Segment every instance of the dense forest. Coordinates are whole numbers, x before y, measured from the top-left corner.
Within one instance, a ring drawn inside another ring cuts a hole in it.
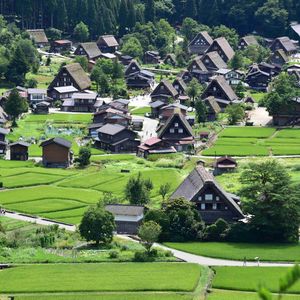
[[[4,15],[7,20],[17,20],[19,27],[24,28],[44,28],[55,27],[67,33],[71,32],[76,24],[82,21],[88,25],[92,36],[105,33],[124,33],[124,28],[128,31],[133,27],[135,22],[141,22],[153,21],[164,18],[174,25],[180,25],[184,18],[190,17],[203,24],[214,26],[222,24],[234,28],[241,34],[245,34],[255,31],[262,35],[273,37],[286,34],[289,28],[289,22],[300,20],[300,0],[190,0],[0,0],[0,13]]]

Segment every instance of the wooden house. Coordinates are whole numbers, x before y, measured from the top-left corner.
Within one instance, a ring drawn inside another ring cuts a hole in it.
[[[47,95],[47,90],[45,89],[30,88],[27,90],[28,100],[31,105],[35,105],[40,102],[48,101],[50,100]]]
[[[187,86],[183,79],[179,77],[177,77],[173,82],[173,87],[177,90],[178,94],[179,94],[178,99],[179,100],[181,104],[185,104],[189,99],[189,96],[187,94]]]
[[[116,225],[116,232],[119,234],[127,234],[136,235],[138,232],[139,227],[142,223],[144,217],[144,213],[145,209],[144,206],[131,205],[117,204],[110,204],[105,206],[105,209],[114,215],[114,217]]]
[[[220,69],[215,73],[218,75],[224,76],[225,79],[229,85],[231,85],[235,86],[239,84],[243,80],[245,75],[244,72],[238,70],[228,69]]]
[[[44,29],[28,29],[30,30],[26,30],[26,31],[29,35],[31,39],[38,47],[42,48],[48,45],[49,43],[48,39],[45,33]]]
[[[70,112],[93,112],[97,110],[97,94],[93,92],[89,93],[75,93],[73,94],[71,99],[65,99],[63,103],[61,108],[63,111]]]
[[[63,100],[72,98],[72,95],[75,93],[79,92],[78,89],[71,85],[72,86],[64,86],[54,87],[52,93],[51,92],[52,98],[52,99],[56,101],[59,100]]]
[[[9,130],[0,127],[0,155],[4,155],[6,153],[7,147],[6,136],[9,132]]]
[[[40,147],[42,147],[42,162],[45,167],[67,168],[68,167],[72,164],[73,155],[71,149],[72,143],[62,138],[56,137],[57,138],[52,138],[45,141],[41,143]]]
[[[8,120],[8,116],[7,114],[2,107],[1,105],[0,108],[0,125],[1,125],[5,124]]]
[[[51,45],[50,52],[59,53],[64,52],[68,52],[72,50],[72,42],[69,40],[56,40],[51,43]]]
[[[202,165],[198,165],[188,176],[171,196],[171,200],[183,197],[194,204],[199,212],[203,221],[207,224],[215,223],[220,218],[221,218],[228,222],[232,223],[244,218],[244,215],[240,207],[240,200],[238,196],[229,193],[223,190],[221,186],[216,181],[212,174],[207,171]]]
[[[164,60],[164,62],[163,60],[164,64],[169,65],[175,67],[177,64],[177,62],[175,54],[167,54],[167,55]]]
[[[205,90],[202,95],[202,99],[205,99],[211,96],[213,96],[218,103],[221,108],[222,109],[223,109],[228,105],[237,100],[238,100],[238,96],[235,93],[230,85],[228,84],[223,76],[216,76],[210,83]]]
[[[158,130],[157,134],[159,139],[160,139],[172,146],[179,152],[185,151],[189,151],[193,148],[194,142],[194,136],[193,131],[190,125],[186,119],[178,109]]]
[[[82,56],[86,56],[88,60],[92,60],[96,61],[97,59],[101,57],[101,51],[100,51],[96,42],[86,42],[88,43],[83,43],[79,44],[74,53],[75,55]]]
[[[289,56],[296,53],[297,51],[297,47],[289,37],[283,36],[285,37],[279,37],[274,40],[270,47],[271,51],[274,52],[280,49],[284,51],[287,56]]]
[[[232,59],[235,53],[234,51],[226,39],[227,38],[221,37],[216,39],[215,39],[209,48],[208,47],[207,53],[216,51],[226,63]]]
[[[165,103],[168,103],[170,99],[174,99],[173,100],[177,99],[179,95],[177,91],[173,86],[168,80],[162,80],[153,91],[150,95],[152,103],[158,100],[159,100]]]
[[[166,142],[161,139],[156,137],[152,137],[144,142],[140,145],[138,147],[137,155],[140,157],[147,158],[149,155],[154,154],[168,154],[175,153],[177,152],[175,148]]]
[[[204,54],[200,59],[203,64],[208,71],[216,71],[220,69],[225,69],[227,68],[227,64],[225,62],[221,57],[218,52],[215,51]]]
[[[133,131],[123,126],[116,124],[106,124],[97,130],[98,136],[95,140],[95,146],[98,148],[115,153],[128,152],[136,152],[137,148],[140,143],[136,138],[136,133]]]
[[[133,61],[133,57],[128,55],[122,55],[118,58],[119,60],[119,61],[122,65],[127,66]]]
[[[113,35],[102,35],[104,36],[100,36],[97,42],[98,47],[102,53],[114,53],[118,50],[119,44],[116,39]]]
[[[224,156],[219,158],[218,158],[214,164],[214,174],[216,175],[221,174],[225,172],[229,172],[234,171],[237,167],[237,161],[233,158],[229,156]]]
[[[188,50],[190,54],[195,54],[200,55],[204,54],[209,47],[210,47],[213,42],[213,40],[207,31],[202,31],[197,34],[188,45]]]
[[[36,114],[48,114],[49,112],[50,103],[46,101],[41,101],[43,102],[39,102],[36,104],[34,106],[33,112]]]
[[[150,103],[151,111],[151,117],[156,118],[160,117],[159,116],[159,112],[162,107],[166,106],[166,103],[162,101],[158,100],[155,101]]]
[[[300,123],[300,100],[299,98],[295,98],[295,99],[291,101],[290,105],[284,109],[280,109],[280,113],[274,114],[272,115],[273,121],[273,125],[278,126],[290,126],[299,125]]]
[[[279,66],[280,68],[287,63],[288,63],[289,60],[287,56],[283,50],[281,49],[279,49],[272,53],[269,59],[269,63],[273,64],[271,65]]]
[[[212,122],[217,120],[218,115],[221,111],[221,109],[218,103],[214,97],[212,96],[209,97],[203,100],[205,105],[207,109],[207,115],[206,113],[207,121]]]
[[[112,107],[108,105],[104,108],[100,108],[99,111],[95,112],[93,116],[93,123],[96,124],[102,124],[102,126],[106,124],[116,124],[121,125],[128,128],[131,123],[131,118],[130,114],[123,110],[120,110]],[[100,125],[99,128],[101,127]]]
[[[132,60],[130,64],[129,64],[125,70],[125,77],[127,77],[133,74],[139,73],[142,70],[140,66],[136,60]]]
[[[269,84],[272,78],[272,76],[268,73],[261,71],[257,64],[253,64],[255,65],[252,65],[245,78],[245,81],[252,89],[262,91],[267,91],[268,87]]]
[[[75,87],[78,91],[83,91],[91,87],[91,81],[89,77],[85,72],[79,63],[75,63],[63,66],[50,85],[49,84],[48,91],[48,96],[52,98],[58,92],[54,90],[57,87],[67,87],[71,86]]]
[[[190,73],[192,78],[196,78],[200,83],[203,83],[207,81],[211,75],[210,71],[209,73],[206,67],[202,62],[199,57],[198,57],[191,61],[191,62],[189,66],[188,65],[188,70]]]
[[[146,51],[144,54],[143,60],[145,64],[159,64],[160,62],[161,56],[160,58],[159,52],[155,51]]]
[[[269,74],[269,75],[273,77],[278,75],[281,71],[281,66],[277,65],[278,66],[269,63],[263,62],[262,62],[258,64],[259,69],[264,72]]]
[[[18,141],[9,145],[10,151],[10,160],[23,161],[27,161],[29,156],[28,153],[28,149],[30,145],[31,144],[22,141]]]
[[[126,84],[128,88],[139,89],[148,89],[153,87],[155,83],[155,76],[152,72],[145,70],[141,70],[140,72],[132,74],[126,77]]]
[[[187,115],[188,107],[179,103],[170,103],[172,104],[165,105],[159,109],[159,116],[160,120],[166,120],[172,116],[176,111],[180,111],[180,112],[185,118]]]
[[[240,39],[238,45],[238,49],[240,50],[244,50],[249,46],[251,45],[258,46],[259,44],[256,37],[252,35],[247,35],[249,36],[245,36]]]

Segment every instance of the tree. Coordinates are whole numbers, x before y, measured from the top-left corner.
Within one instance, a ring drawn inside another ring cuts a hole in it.
[[[194,102],[196,97],[200,96],[203,90],[203,88],[201,84],[199,83],[197,79],[193,78],[189,84],[188,86],[187,93],[190,98],[191,98],[192,102]]]
[[[86,56],[82,56],[80,55],[75,57],[75,62],[79,63],[85,72],[89,71],[88,70],[88,60]]]
[[[195,102],[196,118],[198,123],[205,123],[207,120],[207,112],[208,114],[207,108],[205,104],[201,99],[197,99]]]
[[[146,0],[145,9],[145,21],[148,22],[153,22],[155,19],[155,9],[154,0]]]
[[[134,58],[141,58],[143,54],[143,49],[141,44],[139,40],[135,37],[130,37],[129,39],[125,41],[122,47],[122,53],[123,53],[130,56]]]
[[[225,111],[228,115],[228,121],[230,125],[234,125],[238,122],[243,120],[245,115],[245,112],[243,106],[240,104],[231,104],[226,107]]]
[[[292,186],[291,179],[286,170],[282,165],[275,160],[268,160],[257,163],[249,163],[248,167],[241,173],[240,181],[242,184],[241,194],[243,198],[243,210],[251,216],[248,223],[250,227],[255,233],[258,240],[267,241],[298,242],[298,232],[300,221],[300,190],[298,186]]]
[[[28,104],[26,100],[20,96],[18,91],[16,90],[18,89],[13,89],[8,97],[8,98],[5,104],[5,110],[7,113],[7,114],[11,116],[13,120],[13,124],[15,127],[16,123],[16,119],[23,113],[27,112],[28,110]]]
[[[142,242],[148,253],[149,254],[154,243],[158,241],[159,236],[161,233],[161,226],[153,221],[148,221],[150,222],[146,222],[141,225],[138,231],[138,236],[141,238]]]
[[[116,60],[114,60],[112,70],[112,72],[111,76],[113,80],[117,79],[122,78],[124,74],[122,65]]]
[[[107,211],[100,207],[96,206],[97,207],[91,207],[84,213],[83,217],[79,226],[79,231],[82,237],[88,241],[95,241],[96,245],[98,246],[100,242],[105,243],[103,244],[108,244],[112,241],[113,237],[113,233],[116,227],[113,214]]]
[[[185,7],[186,11],[185,14],[187,17],[194,18],[197,16],[197,10],[196,1],[194,0],[189,0],[191,1],[186,1]]]
[[[91,151],[89,147],[81,147],[79,150],[79,154],[77,159],[77,163],[78,161],[80,167],[82,167],[86,166],[90,164]]]
[[[166,184],[162,184],[159,189],[159,193],[162,197],[163,201],[164,201],[166,196],[170,191],[171,187],[170,183],[164,183]]]
[[[75,26],[73,34],[76,39],[80,42],[86,42],[88,40],[89,36],[89,29],[87,25],[81,21],[80,23],[79,23]]]
[[[243,56],[241,51],[236,51],[233,57],[229,63],[229,66],[233,69],[235,70],[238,69],[242,68],[244,64],[243,60]]]
[[[61,39],[62,33],[62,31],[58,29],[54,28],[48,28],[46,31],[47,38],[51,41],[53,41]]]
[[[244,87],[242,82],[240,81],[235,88],[235,92],[238,97],[238,98],[243,99],[245,96],[246,88]]]
[[[239,37],[235,29],[229,28],[223,25],[221,25],[213,28],[212,35],[215,38],[221,37],[225,37],[231,46],[232,47],[235,49],[237,48]]]
[[[150,186],[149,181],[147,184],[147,180],[142,179],[141,173],[138,173],[137,177],[131,177],[128,181],[125,188],[125,198],[129,200],[131,204],[146,204],[149,202],[150,198],[150,192],[153,187]]]

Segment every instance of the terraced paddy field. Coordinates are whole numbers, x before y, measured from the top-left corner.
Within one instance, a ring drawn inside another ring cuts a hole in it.
[[[41,167],[35,166],[33,162],[19,162],[0,161],[0,181],[3,182],[4,190],[0,191],[0,206],[5,207],[6,209],[53,219],[73,224],[78,224],[84,212],[90,204],[95,204],[102,199],[105,192],[110,192],[121,201],[125,201],[124,196],[124,189],[129,178],[136,175],[141,171],[143,178],[151,179],[154,187],[151,193],[151,202],[152,206],[158,206],[162,200],[159,191],[160,185],[166,183],[170,183],[172,192],[178,186],[189,171],[175,168],[164,168],[156,167],[154,163],[149,163],[147,166],[139,163],[137,159],[133,157],[130,161],[119,159],[117,156],[115,161],[109,160],[104,164],[95,165],[83,170],[74,168],[66,170],[60,169],[46,169]],[[129,170],[129,173],[122,173],[123,168]]]
[[[218,136],[218,138],[212,147],[203,151],[202,155],[212,156],[216,155],[219,156],[223,155],[240,156],[258,156],[281,155],[296,155],[300,154],[300,129],[286,129],[276,130],[275,128],[257,127],[227,127]]]
[[[160,299],[192,299],[195,290],[199,288],[200,278],[206,274],[205,268],[193,264],[171,263],[126,263],[118,265],[117,269],[115,264],[68,264],[29,265],[17,266],[0,272],[0,289],[2,294],[13,294],[19,297],[15,299],[82,299],[80,295],[84,293],[84,299],[95,299],[112,300],[121,298],[130,300],[141,299],[153,300]]]

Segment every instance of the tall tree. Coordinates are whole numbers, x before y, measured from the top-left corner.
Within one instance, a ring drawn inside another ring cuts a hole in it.
[[[154,22],[155,18],[155,9],[154,0],[146,0],[145,9],[145,21],[148,22]]]

